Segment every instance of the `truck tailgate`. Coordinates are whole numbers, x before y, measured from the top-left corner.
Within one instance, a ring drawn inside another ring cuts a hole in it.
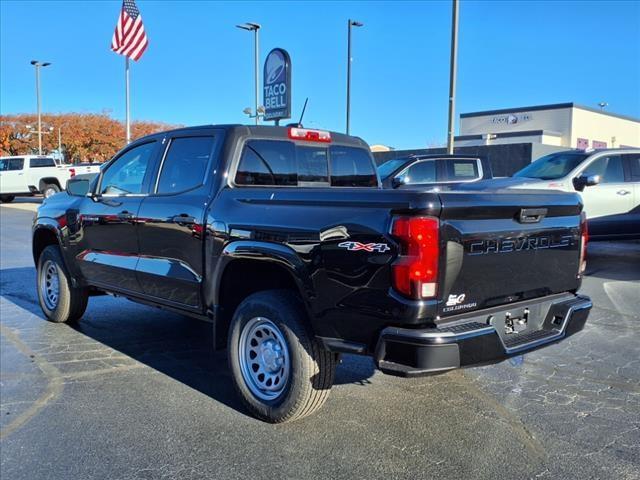
[[[446,254],[441,267],[439,316],[443,317],[475,310],[556,293],[577,290],[580,284],[579,270],[580,244],[580,216],[582,205],[577,194],[549,191],[532,191],[517,193],[510,191],[498,190],[483,192],[445,192],[440,194],[442,204],[441,219],[441,245]]]

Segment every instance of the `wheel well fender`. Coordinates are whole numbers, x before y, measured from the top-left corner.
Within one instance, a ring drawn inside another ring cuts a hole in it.
[[[54,177],[44,177],[46,178],[41,178],[39,182],[39,190],[41,193],[44,189],[46,185],[53,184],[57,186],[57,187],[61,189],[61,186],[58,179]]]
[[[214,307],[216,328],[215,333],[217,347],[221,348],[225,346],[229,323],[235,310],[244,298],[258,291],[274,289],[289,289],[297,294],[309,315],[311,315],[310,299],[314,297],[314,288],[306,265],[293,249],[284,245],[253,241],[237,241],[229,244],[224,248],[213,274],[210,286],[212,295],[211,303]],[[310,321],[309,327],[313,328]]]
[[[57,225],[55,225],[52,219],[39,219],[40,223],[34,227],[32,239],[32,251],[34,262],[37,265],[40,256],[42,252],[47,246],[54,245],[62,246],[61,234],[60,233]]]

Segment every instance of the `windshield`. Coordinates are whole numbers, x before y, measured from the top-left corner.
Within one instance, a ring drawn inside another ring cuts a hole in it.
[[[396,170],[403,165],[406,161],[406,159],[396,159],[394,160],[390,160],[377,167],[378,172],[380,179],[384,179],[388,177]]]
[[[534,178],[544,180],[558,179],[566,176],[580,164],[584,159],[588,157],[588,154],[565,153],[555,153],[539,158],[526,167],[515,173],[513,177],[519,177]]]

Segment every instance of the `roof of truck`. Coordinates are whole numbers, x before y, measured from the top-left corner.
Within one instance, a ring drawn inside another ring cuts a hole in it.
[[[262,125],[221,124],[204,125],[185,127],[169,130],[150,135],[148,137],[179,133],[183,132],[188,133],[194,131],[213,128],[226,130],[241,137],[250,136],[254,136],[262,138],[289,139],[289,128],[303,128],[309,130],[316,130],[330,133],[331,137],[331,143],[335,143],[344,144],[368,148],[368,144],[360,138],[355,136],[350,136],[343,133],[317,128],[309,128],[302,126],[299,127],[295,124],[284,126]],[[137,142],[143,139],[136,139]]]

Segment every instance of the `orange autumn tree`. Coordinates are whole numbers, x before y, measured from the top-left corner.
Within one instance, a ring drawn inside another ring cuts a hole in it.
[[[58,130],[61,130],[62,149],[66,161],[71,163],[88,162],[105,162],[125,145],[125,124],[112,118],[105,114],[91,114],[69,113],[67,114],[42,114],[42,132],[50,132],[42,135],[43,153],[50,153],[58,150]],[[38,135],[29,130],[37,130],[37,116],[33,114],[18,114],[16,115],[0,115],[0,155],[15,155],[38,154]],[[138,121],[132,123],[132,140],[153,133],[174,128],[175,126],[157,122]]]

